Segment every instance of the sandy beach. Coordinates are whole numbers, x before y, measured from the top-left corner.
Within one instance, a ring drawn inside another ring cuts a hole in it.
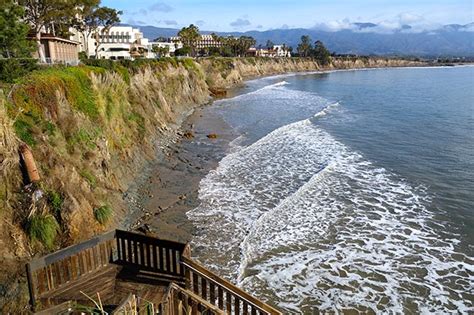
[[[193,232],[193,225],[187,219],[186,212],[194,208],[199,204],[198,193],[200,180],[212,169],[216,167],[218,161],[224,157],[230,141],[237,137],[222,118],[213,111],[213,103],[198,108],[183,122],[177,132],[176,137],[163,146],[163,150],[159,150],[156,158],[143,172],[132,189],[128,191],[126,197],[132,210],[136,214],[127,228],[166,239],[182,242],[187,242],[191,240]],[[217,138],[207,137],[212,134]]]

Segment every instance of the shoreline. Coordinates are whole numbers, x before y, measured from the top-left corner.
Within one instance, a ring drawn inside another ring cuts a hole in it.
[[[452,66],[438,65],[424,65],[422,66],[406,66],[339,69],[327,69],[303,71],[297,71],[264,75],[250,76],[235,84],[225,89],[226,97],[213,97],[210,102],[195,107],[190,114],[184,116],[181,122],[175,124],[167,138],[158,140],[156,158],[146,166],[131,187],[125,192],[124,196],[129,207],[131,215],[123,222],[122,227],[131,230],[165,239],[181,242],[190,242],[195,228],[185,214],[199,205],[199,198],[198,194],[200,181],[211,171],[228,152],[230,142],[240,135],[232,132],[231,127],[215,112],[213,107],[215,102],[222,99],[229,99],[238,95],[246,86],[247,82],[265,79],[274,79],[281,77],[348,71],[364,71],[388,69],[400,69],[451,68]],[[216,134],[218,139],[208,139],[207,134]],[[460,65],[455,67],[471,66],[469,65]],[[187,137],[190,131],[193,137]]]
[[[134,222],[128,225],[128,229],[159,237],[159,238],[183,242],[191,241],[194,227],[185,214],[199,205],[198,193],[200,181],[210,171],[216,167],[221,159],[227,154],[228,144],[238,136],[217,113],[213,113],[212,103],[197,107],[182,123],[176,130],[176,139],[170,143],[157,155],[157,159],[147,167],[147,173],[142,173],[138,181],[127,195],[132,195],[133,200],[127,200],[130,207],[142,211],[141,215],[136,216]],[[208,134],[216,134],[217,138],[208,138]]]

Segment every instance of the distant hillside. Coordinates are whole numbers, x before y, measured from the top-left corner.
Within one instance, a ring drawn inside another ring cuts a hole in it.
[[[313,29],[279,29],[264,31],[232,32],[215,32],[221,35],[245,35],[254,37],[258,44],[264,45],[268,39],[276,43],[284,43],[296,49],[302,35],[308,35],[314,40],[322,40],[331,51],[342,54],[377,55],[410,55],[435,57],[440,56],[465,56],[474,57],[474,23],[464,25],[454,24],[446,25],[436,31],[410,32],[411,26],[406,24],[399,30],[389,33],[370,32],[378,25],[371,23],[354,23],[354,30],[342,30],[333,32]],[[179,29],[161,28],[150,26],[137,26],[143,30],[145,36],[152,39],[162,36],[167,37],[175,35]]]

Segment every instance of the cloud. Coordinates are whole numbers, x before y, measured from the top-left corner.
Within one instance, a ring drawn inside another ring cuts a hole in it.
[[[230,23],[230,27],[231,26],[235,28],[239,28],[252,25],[251,24],[250,21],[247,19],[238,18],[238,19]]]
[[[158,20],[157,22],[158,24],[173,25],[178,25],[178,22],[174,20]]]
[[[143,21],[139,20],[136,20],[131,18],[127,20],[127,23],[131,25],[146,25],[147,23]]]
[[[289,28],[288,24],[284,24],[279,28],[282,29],[289,29]]]
[[[195,22],[195,24],[201,27],[205,25],[205,21],[201,20],[199,20]]]
[[[427,21],[424,17],[406,12],[405,13],[401,13],[393,17],[373,22],[361,22],[361,18],[354,22],[348,18],[320,23],[317,23],[313,28],[324,31],[333,32],[343,30],[349,30],[362,33],[371,33],[390,34],[395,32],[412,33],[417,33],[435,30],[439,28],[441,25]]]
[[[264,27],[261,25],[257,25],[256,27],[257,29],[261,29]]]
[[[151,11],[162,12],[170,12],[174,10],[174,8],[167,4],[163,2],[157,2],[155,3],[149,7],[150,12]]]

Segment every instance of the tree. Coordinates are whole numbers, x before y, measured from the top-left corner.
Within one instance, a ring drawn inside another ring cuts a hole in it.
[[[184,27],[178,32],[178,36],[179,36],[184,47],[188,47],[192,56],[196,56],[196,46],[197,42],[200,38],[199,29],[198,27],[192,24],[188,27]]]
[[[331,55],[322,42],[318,40],[315,43],[313,55],[322,65],[326,65],[330,63],[331,61]]]
[[[108,32],[112,26],[120,22],[120,16],[123,12],[107,7],[99,7],[100,0],[83,0],[84,4],[78,8],[78,17],[75,22],[75,28],[83,35],[86,54],[89,58],[90,54],[88,43],[89,37],[94,37],[96,42],[95,51],[95,56],[97,59],[100,45],[101,44],[100,33],[104,34]]]
[[[312,49],[311,40],[311,39],[308,35],[304,35],[301,37],[301,41],[299,45],[298,43],[297,49],[298,53],[301,57],[307,57],[309,56]]]
[[[18,0],[17,2],[24,7],[24,21],[30,25],[35,35],[35,39],[39,58],[42,63],[46,62],[45,53],[42,45],[41,44],[41,32],[48,27],[54,28],[54,24],[63,24],[65,19],[72,19],[74,17],[73,13],[76,7],[80,4],[80,0],[75,0],[71,1],[65,0]]]
[[[168,39],[162,36],[160,36],[156,38],[152,41],[157,42],[168,42]]]
[[[238,40],[238,54],[239,56],[243,56],[247,53],[248,49],[256,44],[256,40],[252,37],[248,36],[240,36]]]
[[[168,55],[169,51],[169,46],[167,46],[161,47],[157,45],[153,45],[152,50],[158,57],[162,57]]]
[[[13,1],[15,0],[0,0],[0,57],[9,58],[29,57],[32,50],[31,42],[26,39],[29,31],[29,26],[20,20],[24,13],[24,9]]]
[[[266,48],[271,49],[272,49],[275,44],[270,40],[267,40],[266,44]]]

